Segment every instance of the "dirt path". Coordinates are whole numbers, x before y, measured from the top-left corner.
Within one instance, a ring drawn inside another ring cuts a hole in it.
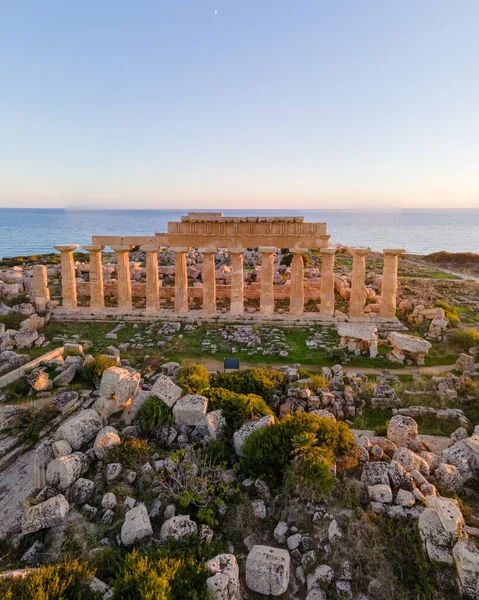
[[[448,365],[422,367],[405,367],[390,370],[394,374],[411,374],[416,370],[425,375],[438,375],[453,370],[456,366],[454,364]],[[223,371],[223,360],[206,357],[208,358],[199,358],[185,359],[182,365],[199,364],[212,371]],[[284,363],[263,363],[259,362],[251,363],[240,360],[240,369],[246,369],[268,367],[276,369],[286,366]],[[362,368],[345,366],[342,370],[368,374],[380,374],[385,369],[381,368],[367,367]],[[321,372],[322,365],[302,365],[306,370],[314,372]]]

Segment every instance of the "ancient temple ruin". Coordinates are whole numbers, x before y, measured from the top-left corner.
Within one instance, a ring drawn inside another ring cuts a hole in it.
[[[90,307],[79,307],[77,299],[77,284],[73,251],[80,247],[76,244],[58,245],[54,247],[61,253],[62,305],[56,310],[66,316],[73,313],[93,316],[122,315],[140,316],[144,315],[160,317],[198,315],[198,311],[191,311],[189,296],[193,290],[188,284],[187,253],[194,247],[202,253],[202,316],[236,320],[241,318],[287,320],[304,318],[305,288],[303,254],[312,249],[318,250],[322,259],[318,311],[306,313],[309,319],[333,321],[335,317],[335,248],[331,246],[326,224],[305,222],[303,217],[236,217],[215,213],[190,212],[179,221],[168,223],[168,233],[156,233],[149,236],[92,236],[92,243],[82,248],[90,254],[89,283],[82,284],[81,295],[90,297]],[[387,248],[384,252],[384,265],[379,314],[369,315],[367,319],[382,322],[395,321],[398,257],[404,250]],[[353,257],[348,319],[357,321],[365,319],[366,291],[365,285],[367,248],[348,248]],[[259,292],[259,312],[245,315],[245,284],[243,264],[243,255],[247,249],[257,249],[261,256]],[[288,287],[289,311],[275,312],[275,292],[274,277],[274,259],[280,248],[288,248],[292,255],[291,278]],[[218,249],[227,249],[231,262],[230,282],[228,287],[230,310],[218,316],[215,258]],[[165,247],[174,253],[174,310],[168,310],[160,306],[166,290],[161,284],[158,265],[158,251]],[[102,254],[107,247],[116,254],[116,285],[117,307],[106,307]],[[146,255],[146,283],[132,285],[129,252],[138,247]],[[48,296],[45,277],[38,273],[35,294],[43,303]],[[136,289],[147,301],[143,310],[134,309],[133,300]]]

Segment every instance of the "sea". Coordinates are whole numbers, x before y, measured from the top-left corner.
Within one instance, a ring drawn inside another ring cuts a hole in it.
[[[367,246],[376,251],[381,251],[385,248],[404,248],[410,254],[426,254],[439,251],[479,253],[479,208],[473,209],[463,209],[339,210],[231,210],[213,209],[234,216],[286,216],[291,215],[304,216],[305,221],[326,222],[332,243],[353,246]],[[177,221],[191,209],[173,210],[89,210],[55,209],[24,209],[6,208],[0,210],[0,258],[53,252],[53,245],[76,243],[82,246],[91,242],[91,235],[150,235],[156,232],[166,232],[168,221]]]

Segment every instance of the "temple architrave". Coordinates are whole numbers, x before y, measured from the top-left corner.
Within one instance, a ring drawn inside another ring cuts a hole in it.
[[[75,244],[57,245],[56,249],[61,253],[62,305],[56,310],[66,318],[70,315],[101,316],[115,315],[160,317],[177,316],[198,316],[198,310],[190,310],[189,295],[193,289],[188,286],[187,253],[193,248],[202,253],[202,317],[226,320],[256,319],[285,320],[309,319],[335,321],[335,281],[334,266],[336,249],[330,246],[330,236],[325,223],[304,222],[304,217],[236,217],[215,213],[190,212],[179,221],[168,223],[167,233],[159,233],[149,236],[111,236],[93,235],[91,244],[83,247],[90,255],[89,284],[81,283],[82,289],[81,295],[90,297],[90,307],[78,307],[77,284],[73,253],[79,246]],[[402,249],[384,249],[384,266],[379,314],[364,315],[366,301],[365,260],[370,248],[350,248],[353,259],[348,319],[395,323],[398,256],[403,253]],[[261,256],[261,265],[259,291],[259,313],[245,313],[245,281],[243,269],[243,255],[247,249],[257,249]],[[318,311],[305,313],[305,287],[303,254],[312,249],[319,250],[322,261]],[[292,256],[289,290],[289,311],[275,312],[274,260],[280,248],[288,248]],[[159,307],[164,289],[159,278],[158,251],[166,247],[174,253],[174,311]],[[225,249],[230,256],[231,267],[229,288],[230,310],[218,314],[215,255],[219,249]],[[105,284],[103,274],[102,253],[108,246],[116,255],[117,307],[105,308]],[[129,252],[138,247],[146,254],[146,284],[132,284]],[[48,295],[45,278],[39,273],[35,294],[43,303]],[[145,309],[133,309],[133,298],[138,285],[145,286],[141,294],[146,300]]]

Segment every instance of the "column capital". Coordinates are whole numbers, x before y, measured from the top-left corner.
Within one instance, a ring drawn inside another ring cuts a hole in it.
[[[243,253],[247,250],[244,248],[227,248],[227,252],[230,254],[245,254]]]
[[[55,245],[54,248],[60,252],[71,252],[77,249],[80,246],[77,244],[65,244],[61,245]]]
[[[125,245],[113,245],[111,246],[110,246],[112,250],[118,253],[123,253],[130,252],[133,248],[135,246]]]
[[[308,249],[306,248],[289,248],[289,252],[292,254],[300,254],[300,255],[304,254],[308,252]]]
[[[275,247],[259,247],[258,249],[259,253],[264,254],[273,254],[277,252],[279,248]]]
[[[327,244],[327,246],[329,246],[331,235],[329,234],[323,234],[325,235],[321,235],[320,238],[321,243]]]
[[[368,248],[361,247],[359,248],[348,248],[348,252],[354,256],[364,256],[370,253],[372,249]]]
[[[329,255],[333,255],[335,254],[337,249],[334,247],[329,247],[327,248],[321,248],[320,250],[320,254]]]
[[[385,255],[390,256],[398,256],[405,253],[407,251],[404,249],[393,249],[389,248],[391,249],[384,249],[383,252]]]
[[[217,252],[217,248],[215,247],[207,247],[203,248],[198,248],[198,251],[203,254],[214,254]]]
[[[88,252],[100,252],[104,250],[105,246],[105,245],[96,244],[94,245],[85,245],[81,248],[84,250]]]
[[[169,248],[173,253],[178,254],[183,254],[187,253],[190,249],[190,247],[171,247]]]
[[[158,248],[159,249],[157,245],[149,244],[145,245],[140,246],[140,250],[146,253],[153,253],[158,252]]]

